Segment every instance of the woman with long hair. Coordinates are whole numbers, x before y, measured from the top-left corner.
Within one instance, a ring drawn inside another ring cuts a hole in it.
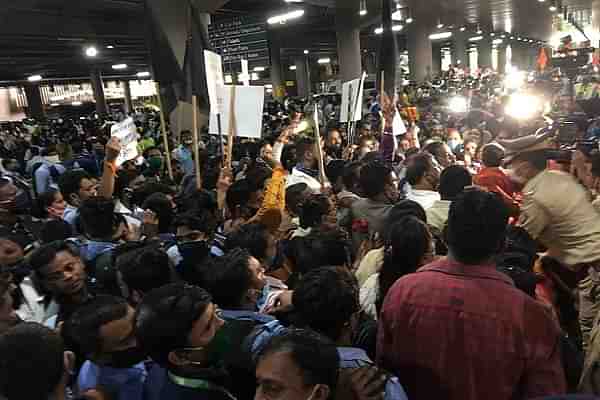
[[[395,223],[389,230],[385,239],[384,252],[384,262],[380,272],[371,276],[360,289],[360,299],[363,310],[376,319],[377,318],[386,295],[395,282],[403,276],[415,272],[420,268],[433,260],[434,251],[433,238],[426,224],[421,220],[413,216],[409,216]]]

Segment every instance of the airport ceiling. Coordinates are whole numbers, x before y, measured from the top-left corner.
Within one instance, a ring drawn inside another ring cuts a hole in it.
[[[92,67],[100,67],[106,76],[132,76],[149,68],[149,54],[145,42],[146,24],[144,16],[144,0],[12,0],[0,10],[0,81],[21,81],[36,73],[50,79],[87,78]],[[548,39],[551,28],[548,4],[553,0],[547,0],[543,3],[538,0],[397,0],[402,7],[409,7],[418,24],[419,19],[438,20],[447,25],[480,25],[482,29],[502,31],[510,28],[515,32],[538,39]],[[281,38],[284,54],[292,55],[300,49],[309,48],[317,53],[335,52],[335,6],[347,6],[360,0],[304,0],[304,4],[287,4],[282,0],[211,0],[220,6],[214,17],[252,14],[267,17],[291,7],[304,7],[307,13],[303,19],[278,28],[277,35]],[[377,41],[371,30],[380,23],[381,0],[367,0],[369,14],[362,19],[363,37],[368,39],[368,46]],[[570,10],[590,9],[592,0],[562,0]],[[101,55],[92,61],[85,58],[83,50],[87,44],[97,44]],[[127,71],[116,73],[110,66],[122,62],[129,66]]]

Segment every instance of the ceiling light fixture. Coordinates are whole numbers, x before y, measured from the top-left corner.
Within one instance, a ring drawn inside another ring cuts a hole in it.
[[[26,79],[30,82],[38,82],[42,80],[42,76],[40,75],[33,75],[31,76],[30,76]]]
[[[107,45],[106,48],[109,49],[113,49],[116,48],[112,45]]]
[[[461,33],[462,32],[466,31],[466,27],[465,26],[461,26],[460,29]]]
[[[288,22],[290,20],[297,19],[301,17],[305,14],[305,11],[302,9],[298,10],[295,10],[287,13],[272,17],[267,20],[267,23],[271,25],[276,24],[284,24]]]
[[[97,56],[98,55],[98,51],[96,47],[92,46],[85,48],[85,55],[92,58]]]
[[[151,76],[150,72],[146,71],[141,71],[143,72],[139,72],[135,75],[138,77],[149,77]]]
[[[437,33],[429,35],[429,39],[432,40],[439,40],[446,39],[452,37],[452,32],[440,32],[442,33]]]
[[[318,59],[318,64],[329,64],[331,61],[332,60],[328,57],[324,58]]]
[[[289,70],[293,71],[297,70],[297,66],[295,65],[291,65],[289,68]]]
[[[403,31],[401,30],[405,27],[402,25],[395,25],[392,27],[392,31],[396,32]]]
[[[364,16],[368,14],[367,3],[366,5],[366,0],[361,0],[360,5],[359,15],[362,16]]]
[[[261,66],[256,66],[258,67],[254,67],[253,70],[255,72],[263,72],[267,69],[265,67]]]
[[[375,29],[374,32],[377,36],[378,35],[383,33],[383,27],[379,27]]]
[[[128,65],[123,63],[119,64],[112,65],[112,69],[117,70],[123,70],[128,68]]]
[[[472,42],[480,41],[483,40],[484,37],[482,36],[475,36],[468,39],[468,40]]]
[[[306,55],[308,55],[309,54],[309,50],[306,49],[302,52]]]
[[[82,104],[82,102],[78,101],[74,101],[70,104],[73,106],[81,106]]]

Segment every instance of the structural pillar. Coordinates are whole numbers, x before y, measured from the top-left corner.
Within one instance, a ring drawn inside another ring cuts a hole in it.
[[[505,46],[499,46],[498,49],[498,72],[501,73],[505,73],[506,71],[506,67],[507,59],[506,55],[507,49]]]
[[[302,98],[310,97],[310,80],[308,70],[308,57],[298,57],[295,59],[296,73],[296,77],[298,96]]]
[[[282,66],[281,59],[281,51],[280,42],[278,38],[274,35],[270,35],[270,72],[271,82],[273,86],[273,96],[277,99],[282,99],[285,95],[285,88],[283,78]]]
[[[592,36],[592,46],[597,48],[600,47],[600,0],[593,0],[592,5],[592,23],[593,33],[596,37]]]
[[[101,74],[99,70],[95,69],[96,70],[92,70],[90,77],[94,96],[96,103],[96,110],[99,115],[104,115],[108,114],[108,109],[104,93],[104,87],[102,78]]]
[[[433,63],[432,44],[429,36],[432,31],[432,24],[427,24],[423,21],[419,21],[419,23],[410,24],[407,35],[409,58],[410,75],[414,81],[421,82],[430,77]]]
[[[432,43],[432,73],[435,77],[435,75],[439,75],[441,73],[442,63],[442,46],[441,42],[434,42],[436,43]]]
[[[125,114],[126,112],[128,114],[134,112],[133,105],[131,94],[130,82],[129,80],[125,80],[124,82],[123,80],[124,90],[124,98]]]
[[[453,37],[452,62],[454,65],[467,66],[467,68],[469,63],[468,60],[466,41],[467,39],[464,32],[456,32]]]
[[[351,80],[360,78],[363,71],[360,44],[360,32],[358,8],[356,2],[345,0],[336,0],[336,14],[335,19],[336,25],[337,45],[340,70],[340,76],[343,83]]]
[[[492,46],[489,40],[484,39],[479,42],[478,47],[478,63],[480,68],[492,68]]]
[[[42,100],[39,88],[39,84],[34,83],[32,84],[26,84],[25,89],[28,105],[28,116],[35,119],[41,119],[45,118],[45,114],[42,102]]]

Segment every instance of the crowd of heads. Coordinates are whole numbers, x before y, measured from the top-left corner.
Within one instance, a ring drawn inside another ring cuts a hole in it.
[[[4,127],[0,136],[4,170],[0,185],[0,395],[10,400],[58,398],[68,390],[86,398],[124,398],[125,387],[137,385],[163,394],[184,389],[180,379],[202,379],[204,391],[218,393],[211,398],[301,399],[322,400],[342,397],[345,390],[364,395],[371,382],[362,373],[343,376],[339,347],[361,348],[369,355],[359,367],[372,368],[371,378],[387,382],[370,359],[376,359],[377,321],[387,297],[396,283],[442,257],[472,268],[497,262],[500,271],[520,260],[523,272],[532,272],[536,250],[506,246],[510,208],[505,197],[514,195],[480,184],[486,172],[503,173],[506,180],[521,185],[547,167],[544,152],[512,158],[512,174],[505,171],[505,149],[492,141],[500,133],[450,116],[424,112],[419,121],[404,117],[408,131],[395,137],[377,113],[368,113],[351,144],[347,127],[325,119],[319,144],[309,132],[296,132],[305,115],[297,103],[286,118],[272,112],[260,142],[235,138],[232,165],[224,164],[221,138],[201,134],[198,160],[194,160],[192,133],[187,130],[161,141],[157,115],[146,111],[132,114],[140,135],[138,158],[115,165],[120,146],[109,138],[110,123],[99,120],[32,122]],[[145,370],[145,381],[88,385],[104,373],[125,374],[136,368]],[[535,281],[515,277],[516,284],[530,296],[535,296]],[[363,298],[364,284],[378,274],[373,299]],[[516,241],[527,242],[527,233],[522,231]],[[194,168],[200,167],[201,181],[197,183]],[[370,98],[367,111],[379,100]],[[385,136],[393,136],[391,150]],[[175,169],[170,175],[167,159]],[[364,265],[375,265],[365,273]]]

